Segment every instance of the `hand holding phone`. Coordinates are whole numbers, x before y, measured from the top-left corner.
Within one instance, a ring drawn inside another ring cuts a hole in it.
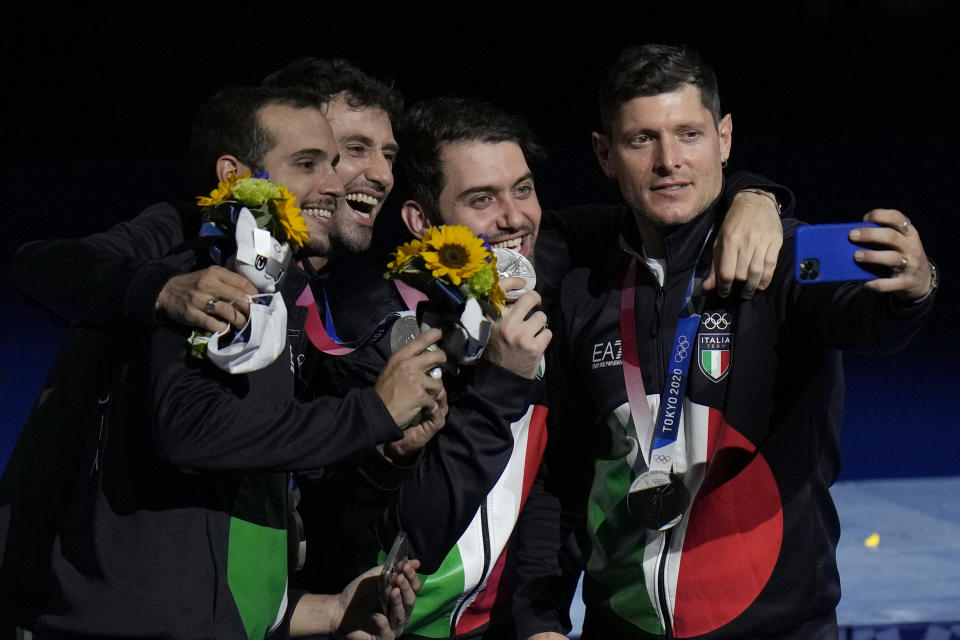
[[[854,243],[848,238],[852,229],[878,226],[872,223],[858,222],[838,224],[824,224],[799,227],[795,235],[795,277],[797,281],[804,284],[841,281],[861,281],[874,279],[885,274],[870,272],[854,260],[855,252],[865,247]]]
[[[402,564],[409,559],[409,546],[405,532],[401,531],[397,535],[385,561],[382,566],[380,577],[380,595],[384,613],[389,612],[390,593],[394,586],[396,578],[402,571]]]
[[[859,280],[865,282],[864,287],[880,293],[893,293],[907,301],[918,301],[928,299],[937,288],[936,270],[926,255],[917,229],[901,211],[890,209],[873,209],[864,216],[864,222],[838,225],[816,225],[798,229],[795,238],[795,278],[801,283]]]

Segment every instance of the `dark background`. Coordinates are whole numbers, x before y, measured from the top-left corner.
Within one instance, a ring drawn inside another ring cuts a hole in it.
[[[874,207],[899,208],[911,217],[942,274],[935,315],[907,353],[883,358],[847,356],[848,408],[842,440],[845,478],[958,474],[960,423],[955,407],[960,378],[954,321],[957,292],[953,236],[960,136],[956,91],[958,52],[955,15],[946,1],[920,0],[910,2],[764,4],[751,8],[671,3],[669,9],[640,2],[616,9],[595,3],[573,15],[460,3],[430,17],[362,5],[324,9],[323,5],[235,4],[206,12],[160,4],[116,11],[8,9],[1,44],[4,78],[0,203],[4,222],[0,258],[4,269],[17,245],[41,237],[80,237],[132,216],[155,201],[191,197],[184,187],[186,138],[195,108],[211,93],[228,84],[252,84],[297,56],[346,57],[375,75],[394,78],[410,102],[444,93],[483,98],[526,116],[551,155],[536,175],[541,202],[548,208],[617,198],[595,167],[587,136],[594,125],[595,81],[624,44],[648,42],[686,43],[700,50],[718,73],[724,110],[734,113],[734,144],[730,168],[756,170],[794,189],[801,218],[814,222],[855,220]],[[0,460],[1,467],[44,378],[59,338],[58,330],[42,322],[3,284],[4,313],[0,332]],[[382,216],[396,215],[395,203],[387,203]]]

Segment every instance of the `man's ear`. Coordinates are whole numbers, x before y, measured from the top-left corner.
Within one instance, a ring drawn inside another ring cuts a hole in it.
[[[615,179],[616,176],[613,170],[612,164],[610,160],[610,143],[607,135],[597,132],[592,132],[591,137],[593,149],[599,163],[606,176],[611,179]]]
[[[409,199],[402,205],[401,214],[403,221],[410,232],[415,238],[419,239],[423,237],[432,225],[429,220],[422,206],[418,203]]]
[[[216,165],[216,174],[219,182],[223,182],[232,174],[240,175],[251,170],[234,156],[230,155],[225,155],[218,158]]]
[[[721,161],[725,163],[729,160],[732,146],[732,118],[731,114],[727,114],[719,121],[718,128],[720,143]]]

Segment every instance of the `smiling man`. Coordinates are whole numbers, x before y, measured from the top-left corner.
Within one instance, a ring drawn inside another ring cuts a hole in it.
[[[517,141],[511,140],[488,142],[481,140],[456,141],[444,143],[436,160],[442,169],[443,187],[436,201],[424,191],[405,203],[402,214],[410,232],[419,237],[433,224],[461,224],[486,237],[491,246],[512,249],[532,259],[541,220],[541,210],[534,186],[533,177],[523,151]]]
[[[585,618],[582,638],[733,638],[822,639],[838,637],[835,609],[840,593],[835,557],[839,526],[828,488],[839,472],[839,439],[843,382],[839,350],[904,346],[928,313],[936,282],[915,228],[899,211],[873,210],[864,217],[880,227],[860,229],[850,236],[880,247],[859,252],[857,260],[889,272],[870,283],[799,284],[792,278],[794,220],[786,221],[787,243],[768,288],[748,300],[724,298],[699,286],[710,262],[710,239],[723,215],[724,165],[732,149],[732,118],[721,115],[715,74],[692,50],[649,44],[624,50],[604,79],[600,94],[602,129],[592,135],[600,168],[617,183],[626,205],[620,242],[565,278],[560,292],[556,365],[564,373],[551,426],[550,486],[562,499],[566,534],[575,533],[583,554]],[[530,600],[543,611],[546,600],[563,590],[552,582]],[[567,572],[566,595],[572,597],[577,572]],[[568,601],[559,604],[554,621],[563,620]],[[563,624],[545,638],[563,638]]]
[[[616,179],[624,200],[635,215],[643,219],[637,224],[642,234],[653,228],[658,234],[672,227],[687,223],[704,211],[720,192],[723,182],[722,166],[730,156],[732,133],[732,119],[729,113],[715,122],[713,112],[719,105],[690,108],[700,104],[700,90],[692,85],[686,85],[676,91],[652,96],[647,100],[634,100],[625,104],[616,115],[616,124],[603,133],[593,133],[593,142],[598,160],[607,176]],[[710,115],[709,119],[704,117],[704,108]]]
[[[345,60],[306,58],[294,62],[264,79],[265,86],[305,86],[330,97],[324,112],[334,132],[340,156],[337,172],[344,185],[345,195],[334,212],[305,211],[311,232],[311,242],[337,251],[337,247],[356,253],[369,249],[375,221],[394,185],[393,167],[398,151],[392,125],[400,115],[402,104],[401,95],[389,86],[369,76]]]

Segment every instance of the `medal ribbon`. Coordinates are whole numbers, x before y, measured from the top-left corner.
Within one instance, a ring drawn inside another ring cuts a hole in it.
[[[396,288],[408,310],[415,312],[418,302],[428,300],[426,294],[405,283],[398,279],[394,279],[394,283]]]
[[[386,317],[367,340],[351,343],[344,342],[337,334],[332,316],[331,309],[325,290],[319,284],[324,303],[324,319],[320,316],[312,284],[307,285],[296,302],[296,306],[307,307],[307,316],[304,328],[311,342],[318,350],[329,355],[337,356],[346,355],[367,344],[375,342],[381,338],[397,314],[391,314]]]
[[[700,321],[700,313],[695,313],[692,297],[693,285],[704,247],[712,234],[712,228],[704,241],[687,285],[668,364],[649,455],[645,461],[649,470],[669,472],[673,465],[675,447],[678,436],[690,361]],[[638,259],[634,256],[626,270],[621,289],[621,314],[620,321],[622,353],[621,358],[624,379],[631,416],[639,445],[641,433],[648,433],[652,418],[639,365],[636,343],[636,320],[635,311],[636,289],[638,285]]]
[[[310,340],[319,351],[336,356],[345,355],[353,352],[355,347],[343,345],[337,338],[325,292],[324,294],[326,325],[319,315],[318,307],[311,284],[304,288],[296,303],[299,306],[307,308],[307,316],[304,328]]]

